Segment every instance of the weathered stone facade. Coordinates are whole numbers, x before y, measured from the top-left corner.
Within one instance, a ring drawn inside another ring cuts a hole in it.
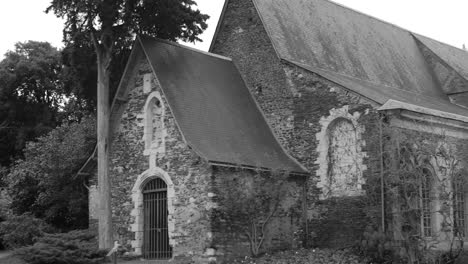
[[[224,221],[218,212],[225,210],[227,200],[223,197],[227,190],[223,187],[226,180],[239,179],[245,182],[251,181],[259,174],[251,170],[238,168],[228,169],[212,167],[200,158],[184,141],[158,82],[145,58],[141,57],[129,85],[128,99],[118,127],[114,133],[110,154],[110,171],[112,183],[113,218],[115,231],[113,236],[137,255],[142,255],[144,222],[143,215],[143,199],[142,188],[147,181],[157,177],[162,179],[167,185],[168,222],[169,242],[173,251],[173,259],[181,262],[188,261],[203,263],[216,260],[221,261],[249,252],[249,242],[244,232],[224,230]],[[300,228],[302,219],[302,188],[300,182],[305,180],[302,176],[289,182],[287,198],[281,202],[281,213],[276,214],[268,226],[268,233],[263,247],[267,250],[293,247],[293,234]],[[97,193],[90,191],[90,208],[91,222],[97,218]],[[241,184],[236,187],[242,190],[247,186]],[[150,75],[150,88],[147,87],[149,77]],[[248,220],[239,218],[240,222]],[[92,191],[96,186],[90,186]],[[217,204],[222,199],[222,204]]]
[[[273,218],[265,226],[265,238],[263,246],[267,251],[296,248],[301,246],[302,237],[295,237],[295,233],[303,226],[303,203],[304,191],[303,186],[304,180],[302,176],[289,176],[272,174],[269,172],[262,172],[242,169],[230,168],[224,168],[218,167],[213,174],[213,192],[219,207],[216,214],[212,217],[213,233],[213,247],[227,259],[234,257],[244,256],[246,252],[250,252],[250,244],[245,232],[249,228],[238,228],[242,226],[250,227],[250,220],[246,214],[251,211],[241,209],[241,213],[236,215],[237,212],[226,212],[230,210],[236,210],[236,206],[242,206],[239,202],[252,200],[248,200],[233,201],[237,198],[226,194],[227,191],[235,195],[243,192],[247,194],[255,193],[265,187],[265,181],[276,181],[267,177],[285,177],[284,179],[277,182],[280,186],[275,189],[266,189],[266,192],[270,192],[273,197],[270,203],[260,205],[259,207],[269,207],[278,202],[277,208],[274,212]],[[274,196],[282,191],[282,195]],[[232,217],[226,217],[226,213]],[[262,224],[261,220],[256,224]],[[256,209],[260,210],[260,208],[251,208]]]
[[[352,245],[362,237],[363,230],[370,221],[366,212],[366,179],[371,175],[379,174],[381,170],[380,156],[377,142],[367,142],[375,139],[379,132],[379,124],[378,103],[304,69],[279,58],[258,14],[252,0],[228,1],[223,18],[211,48],[212,52],[233,58],[248,86],[264,112],[269,123],[289,153],[312,173],[307,183],[308,195],[308,218],[310,222],[310,230],[318,236],[313,243],[318,246],[342,247]],[[464,132],[455,128],[461,124],[447,126],[439,124],[452,121],[440,120],[434,123],[434,117],[427,123],[428,116],[405,117],[399,116],[391,119],[391,125],[410,131],[429,131],[451,137],[463,137]],[[446,65],[433,59],[433,67],[439,69],[437,77],[445,79],[444,87],[462,87],[461,79],[454,73],[449,72]],[[452,100],[463,100],[462,94],[450,96]],[[426,60],[432,59],[426,50]],[[418,124],[414,120],[427,120]]]
[[[420,187],[420,194],[418,198],[421,203],[421,210],[428,212],[420,214],[421,222],[419,232],[425,249],[452,250],[460,245],[451,243],[466,238],[465,214],[466,210],[465,205],[468,197],[464,188],[459,185],[466,185],[467,151],[466,139],[468,135],[468,131],[461,132],[447,120],[443,125],[439,123],[438,126],[443,126],[443,130],[430,126],[425,122],[417,121],[402,123],[405,118],[394,112],[390,117],[390,123],[394,123],[393,130],[402,143],[399,147],[413,150],[420,158],[416,161],[423,170],[416,176],[425,178],[424,187]],[[401,205],[390,203],[395,196],[389,195],[389,202],[388,217],[392,222],[387,224],[391,229],[396,241],[407,241],[407,234],[402,226],[402,220]],[[422,194],[425,188],[428,195]],[[463,235],[455,233],[460,231]],[[463,244],[464,249],[468,247]]]
[[[365,146],[365,142],[362,138],[364,130],[363,126],[358,123],[360,113],[356,112],[352,116],[348,111],[348,106],[339,109],[332,109],[329,116],[321,119],[322,130],[315,136],[319,143],[317,149],[319,156],[316,162],[319,166],[317,174],[320,178],[318,186],[321,190],[321,198],[324,199],[331,197],[350,196],[358,196],[364,194],[362,187],[364,183],[363,174],[367,166],[362,164],[366,154],[361,148]]]
[[[168,202],[169,219],[168,223],[170,244],[173,249],[173,258],[206,259],[205,249],[210,247],[211,239],[210,216],[209,212],[213,206],[212,198],[208,196],[211,170],[184,142],[168,106],[149,65],[145,58],[140,58],[133,81],[129,83],[130,88],[126,108],[123,114],[118,128],[113,137],[110,154],[110,173],[112,181],[112,195],[115,230],[114,237],[119,239],[125,245],[130,245],[136,254],[141,254],[143,224],[142,213],[142,197],[141,190],[145,181],[154,177],[161,177],[168,186],[167,198]],[[156,101],[151,99],[157,99],[159,107],[164,107],[159,112],[148,105]],[[151,80],[150,89],[146,88],[143,80],[148,80],[149,75]],[[162,118],[165,123],[158,123]]]
[[[308,194],[309,218],[312,220],[322,214],[326,208],[321,208],[320,204],[315,203],[320,197],[325,198],[322,188],[328,188],[328,145],[330,133],[327,125],[342,118],[352,123],[356,128],[356,142],[360,142],[356,147],[357,160],[353,169],[356,173],[356,184],[348,191],[354,195],[363,193],[362,186],[366,180],[363,173],[367,167],[365,163],[366,155],[362,149],[365,145],[362,134],[366,129],[366,115],[372,115],[374,103],[319,76],[302,69],[296,66],[282,61],[278,58],[253,4],[250,0],[229,1],[224,18],[212,47],[212,52],[233,58],[248,86],[264,112],[267,120],[289,153],[308,169],[312,176],[308,181]],[[335,218],[343,220],[355,214],[357,219],[362,216],[361,208],[356,206],[354,211],[348,207],[349,203],[334,203],[337,213],[346,212]],[[340,237],[346,237],[346,233],[340,228],[335,231],[341,234]],[[349,240],[355,240],[354,235],[359,232],[351,231]],[[342,226],[342,222],[337,222],[336,227]],[[361,225],[355,228],[362,229]],[[338,209],[343,205],[343,210]]]
[[[451,146],[460,145],[460,140],[467,138],[467,127],[461,122],[409,111],[386,109],[385,121],[378,111],[381,104],[303,68],[279,58],[251,0],[228,1],[210,52],[232,58],[247,86],[263,112],[268,123],[287,152],[310,172],[310,177],[290,175],[283,182],[285,193],[278,205],[278,209],[265,227],[263,251],[298,247],[303,237],[296,236],[308,222],[309,233],[315,235],[309,245],[325,247],[345,247],[354,245],[361,238],[365,227],[377,213],[369,212],[368,193],[379,194],[375,189],[380,183],[366,181],[381,172],[383,166],[377,138],[382,121],[407,132],[424,131],[440,135],[447,133]],[[214,166],[201,158],[185,141],[158,81],[146,59],[142,55],[130,76],[128,100],[113,139],[110,154],[114,221],[116,225],[116,237],[138,254],[142,254],[143,220],[142,189],[147,180],[160,177],[167,185],[169,242],[173,249],[173,260],[201,262],[224,262],[236,256],[247,255],[252,246],[243,229],[237,228],[239,224],[250,225],[252,220],[241,214],[233,221],[232,211],[236,201],[229,195],[236,192],[250,194],[267,187],[261,184],[261,180],[276,176],[270,171],[243,168],[234,164],[223,166]],[[462,84],[443,64],[437,64],[447,82],[446,86]],[[441,226],[440,216],[434,213],[434,225]],[[441,169],[434,165],[434,171],[443,178]],[[90,191],[90,199],[97,199],[95,192]],[[90,211],[94,213],[96,208],[91,201]]]

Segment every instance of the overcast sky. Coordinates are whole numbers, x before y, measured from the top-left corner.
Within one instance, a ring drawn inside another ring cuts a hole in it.
[[[461,48],[464,43],[468,46],[468,9],[468,0],[347,0],[334,0],[344,5],[415,32]],[[15,42],[28,40],[47,41],[57,47],[61,47],[63,22],[52,14],[43,13],[51,0],[1,0],[0,5],[0,58],[8,50],[13,50]],[[208,22],[209,27],[201,37],[205,41],[194,46],[200,49],[207,50],[210,44],[223,4],[225,0],[196,0],[201,11],[211,16]]]

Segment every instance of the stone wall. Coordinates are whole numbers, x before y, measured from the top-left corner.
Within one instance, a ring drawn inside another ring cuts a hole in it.
[[[218,259],[229,262],[232,257],[249,255],[251,251],[249,239],[246,232],[253,233],[251,228],[252,222],[257,224],[257,231],[261,232],[261,226],[271,213],[271,218],[265,223],[265,238],[260,252],[271,252],[275,250],[296,248],[301,246],[302,238],[298,233],[302,226],[303,218],[304,176],[290,176],[278,173],[262,172],[236,168],[225,168],[217,167],[214,171],[212,181],[214,199],[218,205],[212,217],[213,239],[213,248],[215,248]],[[258,238],[262,237],[259,232]]]
[[[141,199],[141,188],[144,181],[153,177],[161,177],[168,186],[169,235],[173,253],[174,259],[201,262],[206,262],[209,257],[205,254],[211,243],[210,211],[213,204],[209,195],[209,187],[211,172],[211,167],[203,161],[185,144],[158,83],[145,58],[141,58],[133,82],[129,83],[129,91],[128,100],[117,130],[114,135],[110,153],[110,176],[112,180],[112,195],[114,230],[114,236],[137,253],[141,253],[142,236]],[[145,133],[145,125],[154,121],[146,122],[149,115],[145,111],[145,105],[148,101],[149,95],[156,92],[159,96],[164,110],[164,125],[155,124],[152,128],[160,134],[154,137],[158,142],[151,147],[151,143],[144,143],[148,137]],[[151,78],[151,85],[149,90],[144,83],[144,79],[148,79],[148,73]],[[161,142],[165,147],[160,146]]]
[[[355,195],[364,194],[366,173],[378,163],[370,163],[366,153],[364,137],[360,134],[372,131],[374,126],[372,117],[377,115],[374,109],[376,104],[317,75],[281,60],[278,58],[251,0],[229,1],[219,32],[211,51],[232,58],[245,80],[247,85],[258,102],[273,130],[289,153],[308,169],[312,175],[307,182],[309,215],[311,221],[323,218],[326,212],[327,217],[343,220],[354,214],[353,219],[362,219],[362,207],[358,206],[350,207],[355,199]],[[334,114],[341,111],[341,116],[355,125],[358,147],[355,151],[359,158],[353,166],[355,171],[357,181],[354,189],[349,189],[353,194],[349,202],[318,202],[323,195],[324,181],[328,176],[328,151],[323,151],[322,145],[329,140],[328,125],[339,117]],[[348,223],[337,223],[336,227],[346,224],[349,232],[344,232],[342,228],[332,229],[325,227],[327,232],[340,234],[340,241],[343,241],[342,237],[350,236],[345,241],[355,240],[362,227]],[[321,233],[320,226],[311,226],[312,232]],[[340,246],[340,242],[329,241],[322,244]],[[330,240],[337,238],[331,233]],[[355,232],[354,227],[360,230]]]
[[[298,247],[300,238],[293,235],[303,228],[303,203],[307,200],[307,215],[310,233],[314,234],[313,246],[343,247],[352,245],[359,239],[366,224],[373,217],[364,210],[369,208],[366,202],[369,185],[366,181],[370,175],[379,173],[380,160],[373,141],[378,131],[378,114],[375,110],[376,104],[315,74],[283,61],[278,58],[251,0],[230,0],[212,52],[233,58],[248,86],[264,113],[270,126],[288,152],[312,173],[306,181],[302,178],[288,178],[285,185],[286,195],[281,199],[280,208],[268,225],[264,245],[265,251]],[[274,176],[249,170],[211,167],[198,157],[184,142],[157,81],[146,61],[141,57],[134,81],[130,83],[129,100],[111,146],[110,171],[112,179],[113,209],[116,237],[136,251],[141,251],[141,194],[140,189],[145,180],[159,176],[168,184],[169,226],[170,243],[173,247],[175,259],[183,261],[206,262],[212,260],[224,261],[234,256],[248,255],[250,245],[244,232],[233,228],[234,224],[245,223],[248,219],[240,213],[236,223],[226,216],[235,201],[229,195],[235,183],[237,189],[248,194],[263,189],[257,180]],[[164,124],[157,124],[159,117],[148,122],[147,104],[151,93],[161,102],[163,110],[152,109],[156,116],[162,116]],[[150,130],[159,136],[153,137],[147,136]],[[149,124],[155,124],[149,129],[145,129]],[[307,195],[303,196],[303,190],[307,190]],[[156,138],[157,144],[150,143]]]
[[[143,222],[142,193],[141,189],[146,181],[155,177],[163,179],[169,188],[167,192],[169,219],[168,223],[170,244],[173,248],[174,261],[182,263],[193,261],[203,263],[216,260],[220,262],[236,256],[250,254],[249,243],[244,233],[229,229],[230,225],[220,212],[225,212],[234,199],[228,200],[226,195],[233,190],[227,187],[232,180],[240,180],[236,188],[250,194],[262,189],[262,185],[254,184],[259,178],[272,176],[265,172],[261,175],[251,170],[212,167],[195,154],[184,142],[162,91],[146,60],[141,58],[133,79],[129,84],[128,99],[117,129],[114,133],[110,153],[110,174],[112,181],[112,193],[114,232],[114,237],[137,254],[142,254]],[[289,177],[284,185],[285,196],[267,227],[267,235],[261,251],[270,251],[274,249],[296,247],[300,240],[294,239],[294,234],[302,225],[302,199],[304,178]],[[97,193],[93,191],[96,183],[91,180],[90,198],[91,218],[96,218]],[[158,110],[151,106],[155,102],[164,109]],[[148,74],[151,76],[151,86],[147,87]],[[240,214],[236,221],[245,221]],[[157,124],[161,118],[165,124]]]
[[[467,153],[468,146],[466,142],[467,131],[456,135],[465,137],[459,138],[437,133],[432,127],[426,127],[422,130],[419,125],[426,122],[413,121],[413,125],[408,123],[403,127],[391,127],[392,136],[394,144],[387,146],[387,152],[399,153],[396,150],[405,153],[400,160],[399,164],[403,164],[410,159],[411,166],[404,167],[400,170],[409,172],[411,176],[397,179],[402,185],[411,186],[417,180],[417,186],[426,186],[430,196],[424,196],[422,187],[418,187],[420,192],[416,197],[421,201],[426,198],[430,201],[423,209],[429,211],[429,215],[419,215],[415,217],[427,217],[423,225],[410,228],[402,226],[403,218],[407,224],[411,214],[401,212],[402,208],[409,208],[407,204],[400,205],[395,204],[397,192],[393,193],[388,192],[387,205],[389,225],[396,241],[403,241],[407,240],[408,233],[412,233],[415,237],[420,236],[424,239],[427,248],[442,250],[449,250],[452,245],[456,218],[453,210],[459,210],[459,216],[462,221],[467,221],[466,214],[466,207],[462,205],[457,209],[454,205],[456,197],[463,204],[468,203],[468,199],[466,195]],[[453,188],[455,185],[462,186],[461,196],[457,195]],[[456,129],[446,123],[445,129],[448,131]],[[390,118],[405,119],[396,115]],[[461,224],[462,228],[466,233],[466,225]],[[391,182],[390,175],[385,180]],[[422,178],[427,180],[420,183]],[[404,152],[401,149],[410,150]],[[399,198],[400,202],[405,200]],[[419,131],[414,129],[419,127]]]

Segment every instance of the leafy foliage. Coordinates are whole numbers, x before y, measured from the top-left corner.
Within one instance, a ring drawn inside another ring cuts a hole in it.
[[[62,101],[63,90],[59,78],[61,66],[60,52],[46,42],[29,41],[22,43],[16,43],[14,51],[7,52],[4,59],[0,62],[0,165],[8,166],[13,158],[21,157],[21,152],[26,142],[46,133],[56,126],[60,119],[58,111],[59,106]]]
[[[25,158],[16,162],[12,168],[7,178],[8,190],[12,200],[11,206],[14,212],[18,214],[30,212],[36,217],[44,219],[49,223],[59,228],[67,229],[87,226],[87,192],[82,178],[75,178],[75,174],[90,154],[95,144],[95,121],[93,117],[83,118],[81,123],[64,124],[56,128],[46,135],[41,137],[35,142],[29,142],[24,151]]]
[[[454,213],[456,193],[455,187],[466,190],[466,172],[463,163],[466,158],[467,145],[463,142],[434,131],[412,131],[391,127],[388,123],[381,120],[376,120],[376,128],[381,127],[381,131],[369,131],[370,136],[366,142],[371,155],[380,159],[378,168],[374,174],[371,168],[367,178],[367,188],[368,206],[370,214],[369,219],[374,219],[364,233],[360,248],[364,253],[378,263],[388,263],[397,259],[409,263],[453,263],[459,256],[463,248],[463,227],[458,226]],[[384,222],[382,226],[382,204],[385,211]],[[438,251],[441,245],[448,250],[444,252]],[[434,221],[436,214],[439,220]]]
[[[63,84],[63,88],[67,93],[75,95],[74,100],[75,108],[84,111],[96,111],[97,89],[96,91],[97,75],[97,58],[89,34],[80,33],[76,36],[72,43],[67,43],[62,52],[62,59],[63,67],[61,75],[61,80]],[[112,99],[121,77],[129,55],[131,46],[128,42],[125,46],[114,49],[112,62],[110,66],[110,97]]]
[[[2,238],[4,245],[9,248],[16,248],[31,245],[35,243],[37,239],[43,236],[48,232],[52,232],[54,230],[50,226],[40,219],[35,218],[29,214],[24,214],[19,216],[12,216],[7,220],[1,223],[0,224],[0,234]]]
[[[26,247],[16,250],[16,254],[30,264],[45,264],[49,263],[60,264],[85,264],[102,263],[107,251],[97,250],[96,234],[93,233],[87,230],[75,230],[67,233],[48,234],[41,238],[32,246]]]
[[[358,247],[362,254],[366,256],[376,263],[399,263],[403,261],[397,261],[397,257],[393,251],[393,245],[394,245],[392,237],[385,233],[380,230],[374,230],[371,226],[367,226],[362,239]]]
[[[127,46],[132,40],[134,34],[139,34],[156,35],[161,38],[175,41],[179,39],[191,41],[200,40],[197,36],[207,27],[205,20],[209,17],[198,10],[191,9],[197,3],[192,0],[169,0],[147,1],[123,0],[112,1],[108,0],[95,1],[89,0],[85,1],[73,0],[53,0],[47,12],[52,11],[58,16],[66,19],[64,31],[64,37],[66,42],[73,42],[78,34],[94,31],[97,37],[104,42],[115,40],[117,42],[116,47],[122,47]],[[105,45],[114,45],[110,43],[102,43]],[[113,39],[105,39],[110,37]]]
[[[136,34],[143,34],[171,40],[179,39],[191,41],[201,40],[197,37],[207,27],[206,20],[208,16],[203,14],[198,10],[193,10],[192,6],[197,4],[192,0],[159,0],[147,1],[125,0],[52,0],[51,4],[45,12],[54,12],[57,16],[65,19],[64,40],[67,47],[71,47],[71,62],[76,61],[74,54],[84,54],[79,50],[93,46],[96,57],[97,83],[95,87],[82,87],[93,89],[97,86],[97,116],[98,134],[97,155],[99,164],[103,164],[108,158],[108,151],[107,147],[109,137],[108,124],[110,119],[109,114],[109,99],[115,89],[110,88],[115,85],[115,74],[113,65],[117,65],[117,69],[123,69],[123,64],[126,60],[125,51],[129,51],[129,46]],[[98,166],[98,183],[104,191],[100,193],[102,211],[99,220],[99,247],[112,247],[112,226],[111,197],[109,183],[108,169],[103,166]],[[122,60],[118,61],[116,55],[121,55]],[[79,71],[71,70],[72,74]],[[114,73],[114,82],[111,78]],[[120,78],[120,72],[116,78]]]
[[[94,107],[96,102],[97,61],[99,54],[104,51],[111,55],[112,63],[108,64],[110,76],[111,95],[115,90],[128,58],[135,34],[143,34],[174,41],[179,39],[192,42],[201,41],[198,37],[208,25],[204,22],[209,18],[198,10],[191,9],[197,4],[192,0],[159,0],[155,1],[111,0],[92,1],[70,0],[66,1],[58,0],[53,0],[46,12],[54,12],[57,16],[65,18],[64,39],[65,47],[63,51],[64,75],[65,90],[74,93],[77,97],[85,100],[88,108]]]

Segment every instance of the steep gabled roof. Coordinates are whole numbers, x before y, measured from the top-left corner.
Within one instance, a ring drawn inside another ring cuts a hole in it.
[[[201,156],[210,162],[220,165],[226,164],[237,165],[255,168],[263,168],[301,173],[306,173],[305,169],[285,152],[278,142],[233,62],[229,59],[198,51],[170,42],[142,37],[138,40],[160,84],[167,101],[182,134],[187,143]]]
[[[383,104],[390,99],[399,100],[403,98],[405,102],[426,107],[434,106],[438,110],[459,114],[468,115],[468,110],[452,104],[437,79],[433,74],[433,70],[426,60],[417,44],[418,39],[440,58],[446,61],[446,65],[458,73],[460,77],[468,80],[468,53],[461,50],[415,34],[399,27],[327,0],[252,0],[275,50],[279,58],[313,72],[379,103]],[[464,91],[463,85],[448,90],[457,92]],[[461,78],[458,83],[465,83]]]
[[[410,32],[329,1],[323,0],[254,0],[255,5],[261,17],[265,27],[280,58],[291,61],[334,72],[377,84],[414,92],[430,96],[443,97],[445,96],[434,81],[426,63],[417,46]]]
[[[131,85],[127,85],[132,75],[139,58],[144,58],[148,60],[159,83],[184,140],[198,155],[212,164],[220,166],[237,166],[255,169],[288,171],[293,174],[308,174],[307,170],[285,152],[269,127],[261,111],[231,59],[224,57],[196,50],[171,42],[145,37],[137,37],[134,47],[112,105],[111,114],[111,133],[115,132],[128,99],[128,93]],[[91,157],[82,169],[93,168],[92,163],[96,161]]]

